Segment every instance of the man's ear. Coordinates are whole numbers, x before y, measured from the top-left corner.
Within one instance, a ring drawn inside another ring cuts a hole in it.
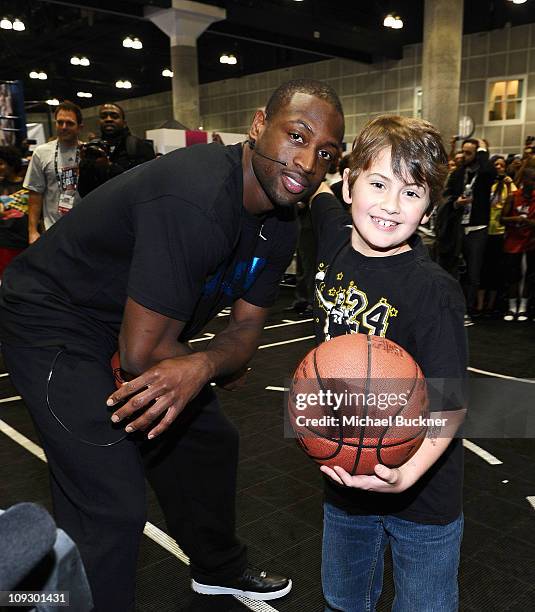
[[[263,132],[265,128],[266,124],[266,117],[264,109],[257,109],[254,115],[253,120],[251,126],[249,130],[249,139],[255,140],[259,138]]]
[[[345,168],[343,175],[343,184],[342,193],[344,201],[350,206],[352,202],[351,194],[351,190],[349,186],[349,168]]]

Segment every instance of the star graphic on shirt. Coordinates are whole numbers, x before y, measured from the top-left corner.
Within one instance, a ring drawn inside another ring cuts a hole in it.
[[[390,309],[390,313],[389,313],[391,317],[397,317],[398,313],[398,310],[396,308],[392,307]]]
[[[341,273],[338,273],[337,278],[336,276],[337,280],[342,280],[343,278],[343,272],[339,272]]]
[[[334,296],[336,295],[336,291],[334,287],[332,288],[328,291],[328,293],[330,296]]]

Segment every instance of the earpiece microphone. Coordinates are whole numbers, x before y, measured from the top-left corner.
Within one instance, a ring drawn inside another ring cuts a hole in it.
[[[256,141],[253,139],[248,139],[247,142],[251,150],[252,150],[258,155],[268,160],[273,162],[278,163],[286,167],[288,165],[287,162],[274,159],[262,153],[257,149],[256,148]]]

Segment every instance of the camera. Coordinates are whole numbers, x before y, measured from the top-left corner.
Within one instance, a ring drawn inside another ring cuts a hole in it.
[[[105,141],[101,139],[93,139],[85,143],[80,146],[81,158],[89,160],[94,160],[105,157],[109,159],[110,149],[109,144]]]

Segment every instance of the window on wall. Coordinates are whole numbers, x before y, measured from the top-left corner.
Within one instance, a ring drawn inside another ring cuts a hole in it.
[[[422,89],[423,88],[419,87],[415,89],[414,104],[414,109],[413,111],[414,117],[421,118],[422,118]]]
[[[502,122],[519,122],[523,120],[523,112],[525,93],[525,77],[516,77],[514,78],[499,80],[489,80],[487,90],[486,123]]]

